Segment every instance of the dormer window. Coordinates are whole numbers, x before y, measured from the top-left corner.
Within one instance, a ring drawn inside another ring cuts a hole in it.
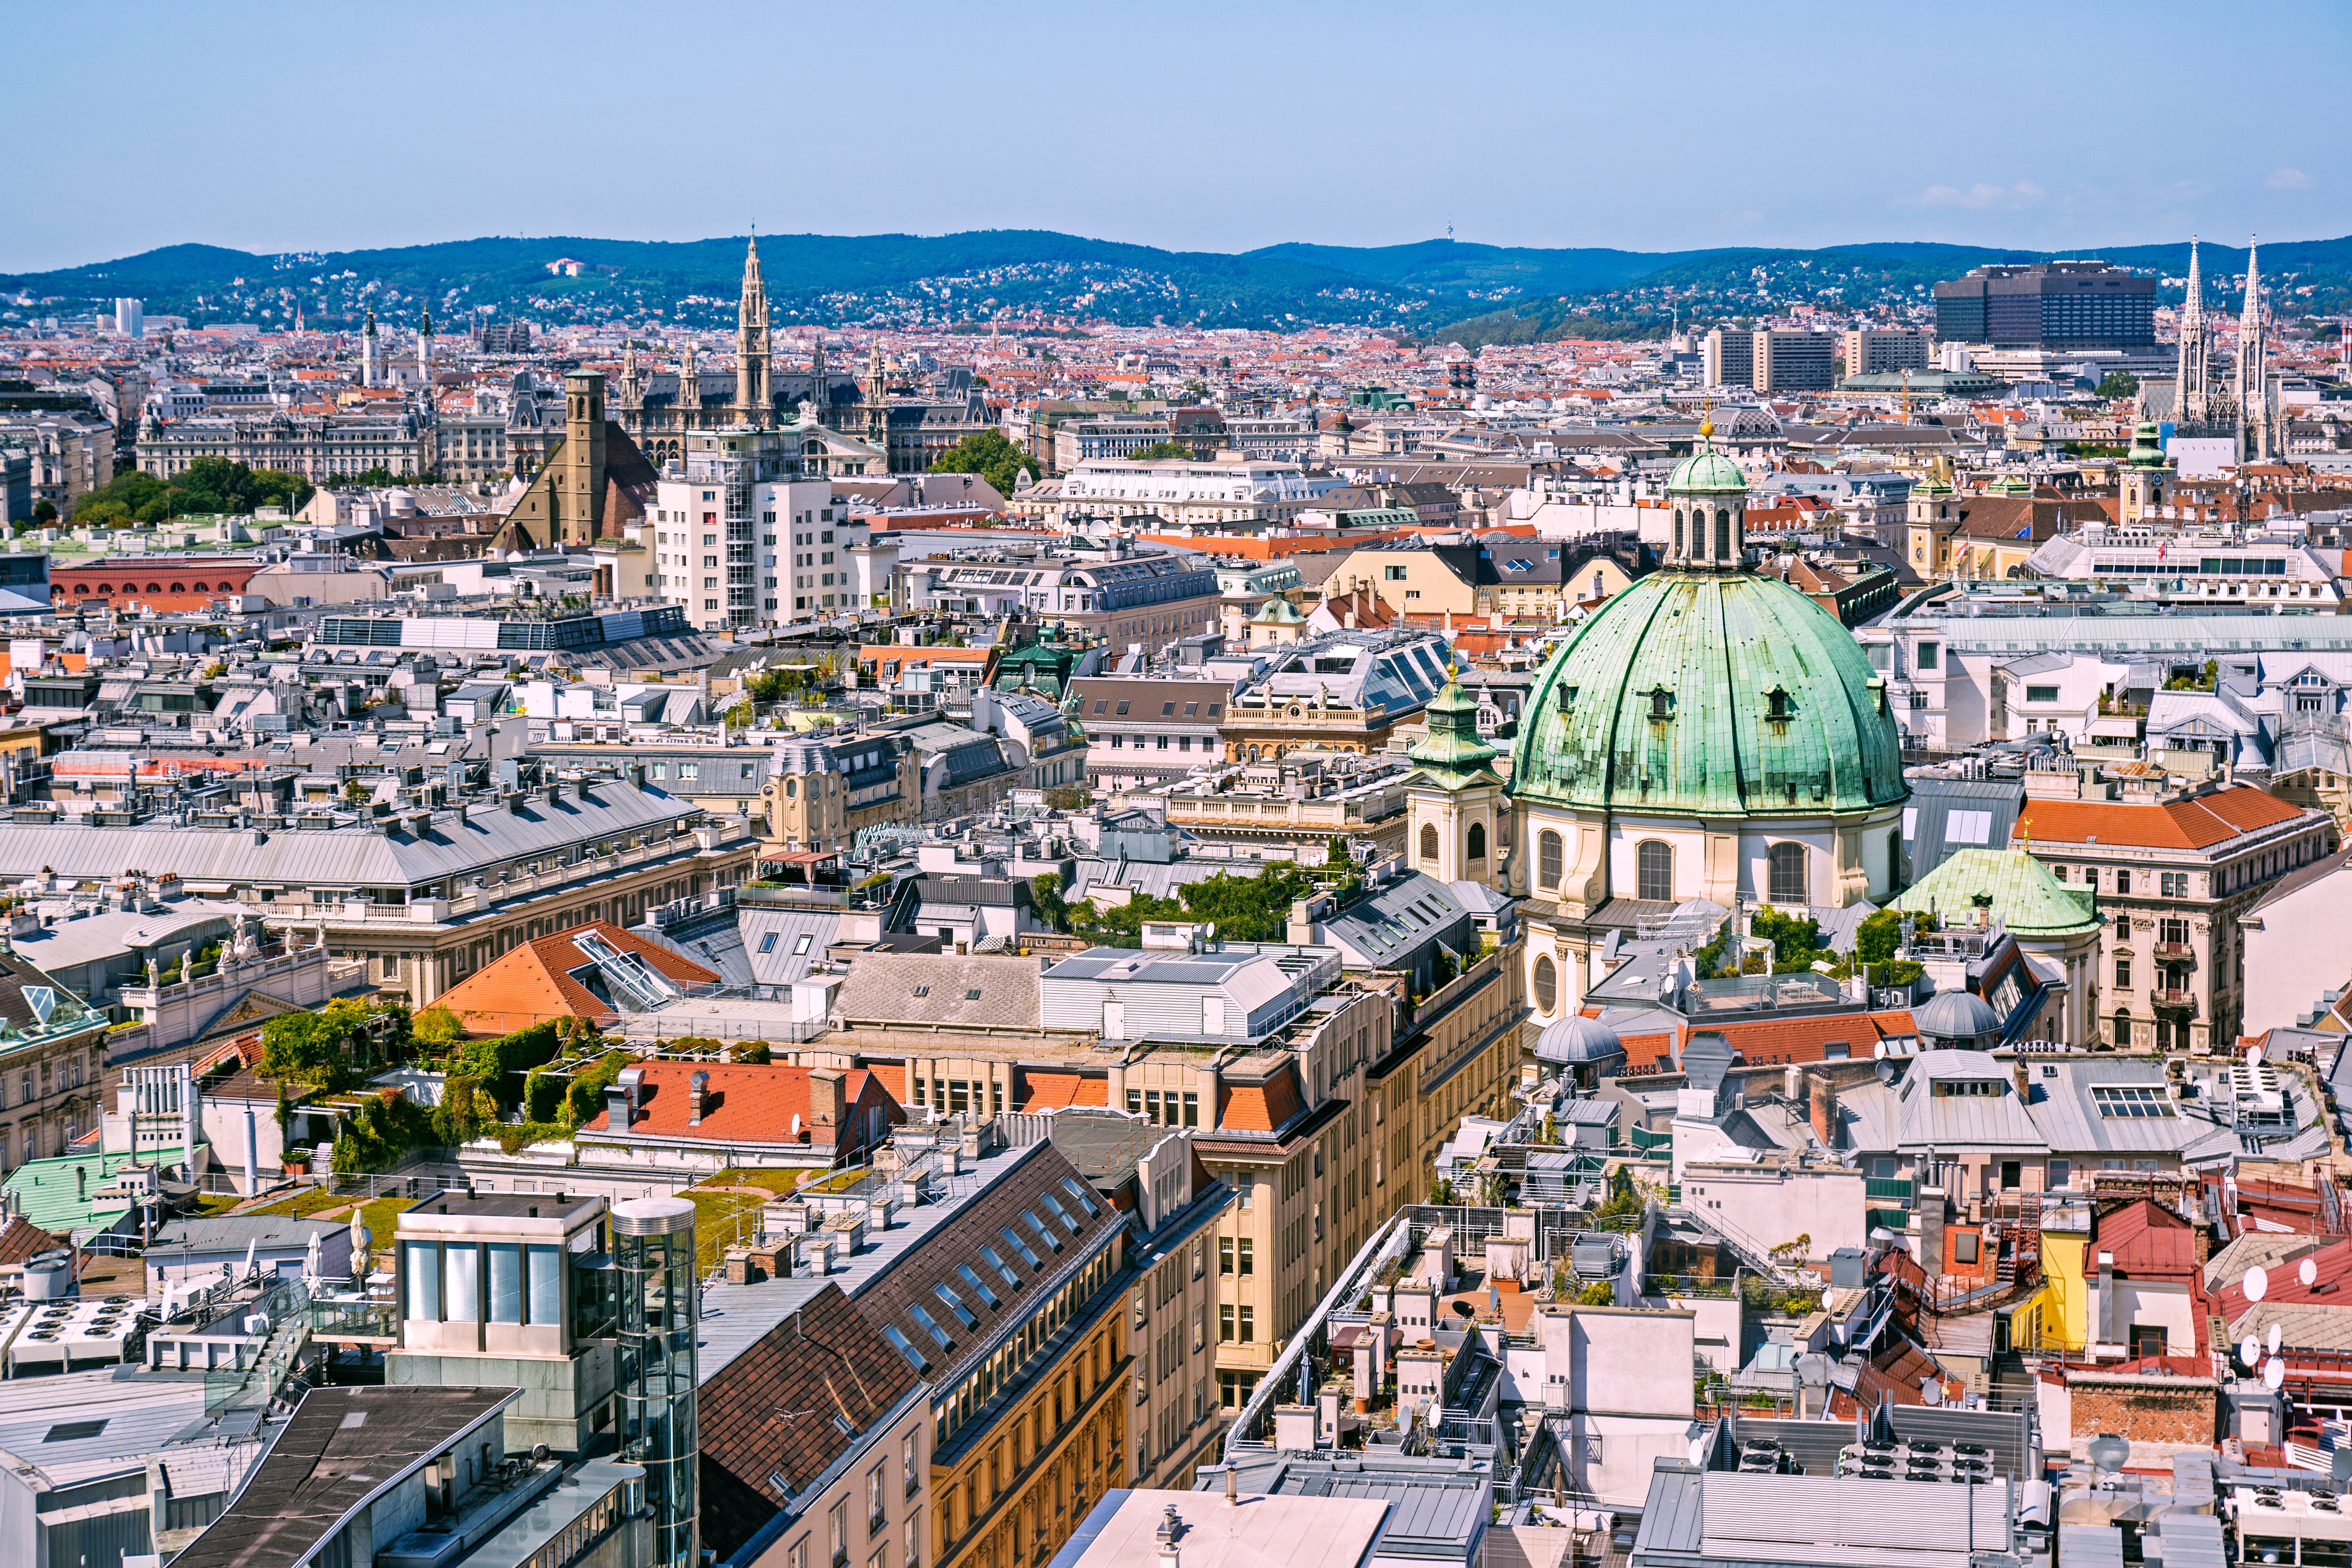
[[[1767,717],[1769,721],[1778,724],[1785,724],[1792,716],[1790,701],[1788,694],[1784,689],[1777,687],[1767,694]]]
[[[1675,709],[1675,694],[1662,685],[1650,691],[1650,710],[1649,716],[1653,721],[1664,721],[1673,719]]]
[[[1579,688],[1574,685],[1564,684],[1557,689],[1557,704],[1559,710],[1565,712],[1572,710],[1577,698]]]

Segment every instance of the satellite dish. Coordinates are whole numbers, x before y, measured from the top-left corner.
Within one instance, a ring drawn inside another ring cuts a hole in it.
[[[1923,1398],[1926,1405],[1932,1407],[1941,1405],[1944,1400],[1944,1392],[1937,1379],[1930,1377],[1923,1380]]]
[[[2249,1068],[2259,1068],[2263,1062],[2263,1052],[2262,1044],[2258,1041],[2247,1047],[2245,1056]]]
[[[1691,1437],[1688,1447],[1688,1459],[1694,1468],[1704,1468],[1708,1446],[1707,1437],[1701,1436]],[[2352,1450],[2344,1450],[2348,1454],[2352,1454]]]
[[[2267,1273],[2260,1265],[2248,1268],[2242,1282],[2243,1291],[2250,1301],[2260,1302],[2267,1293]]]
[[[2270,1328],[2267,1339],[2267,1351],[2275,1357],[2280,1348],[2282,1340],[2282,1330],[2280,1324],[2273,1322]]]
[[[2352,1480],[2352,1447],[2339,1447],[2331,1453],[2330,1471],[2331,1477],[2339,1483]]]
[[[1451,1310],[1459,1316],[1465,1318],[1475,1315],[1475,1308],[1469,1301],[1463,1300],[1456,1300],[1450,1303]]]
[[[2274,1356],[2265,1363],[2263,1373],[2263,1382],[2267,1388],[2274,1392],[2282,1388],[2285,1370],[2282,1360]]]
[[[2239,1347],[2238,1353],[2242,1363],[2250,1372],[2257,1365],[2262,1354],[2262,1346],[2255,1337],[2249,1335]]]
[[[2297,1276],[2300,1283],[2306,1288],[2315,1284],[2317,1274],[2315,1260],[2307,1257],[2298,1262]]]

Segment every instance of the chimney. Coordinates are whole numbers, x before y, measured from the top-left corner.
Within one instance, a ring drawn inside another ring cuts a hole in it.
[[[835,1142],[838,1137],[837,1131],[845,1115],[845,1075],[839,1068],[812,1069],[808,1075],[812,1118],[815,1122],[835,1130]]]
[[[703,1120],[708,1098],[709,1073],[704,1070],[698,1070],[691,1074],[689,1081],[689,1125],[699,1125]]]
[[[1810,1120],[1813,1131],[1825,1148],[1834,1149],[1838,1122],[1834,1085],[1827,1071],[1811,1074],[1810,1087]]]

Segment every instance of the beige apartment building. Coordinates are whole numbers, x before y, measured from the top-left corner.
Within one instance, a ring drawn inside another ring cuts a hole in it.
[[[2233,1048],[2244,1014],[2242,915],[2282,877],[2334,851],[2338,830],[2328,813],[2297,806],[2251,786],[2226,784],[2140,800],[2028,798],[2021,811],[2013,836],[2063,882],[2095,888],[2106,920],[2098,963],[2094,1029],[2117,1048],[2199,1051]]]

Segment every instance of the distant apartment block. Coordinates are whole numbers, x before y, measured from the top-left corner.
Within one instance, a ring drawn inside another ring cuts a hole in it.
[[[1842,341],[1843,376],[1896,374],[1908,370],[1925,370],[1930,363],[1933,346],[1929,333],[1906,330],[1847,330]]]
[[[1937,337],[1943,341],[2030,348],[2146,348],[2154,345],[2155,280],[2099,261],[2072,260],[1974,268],[1962,279],[1936,283]]]

